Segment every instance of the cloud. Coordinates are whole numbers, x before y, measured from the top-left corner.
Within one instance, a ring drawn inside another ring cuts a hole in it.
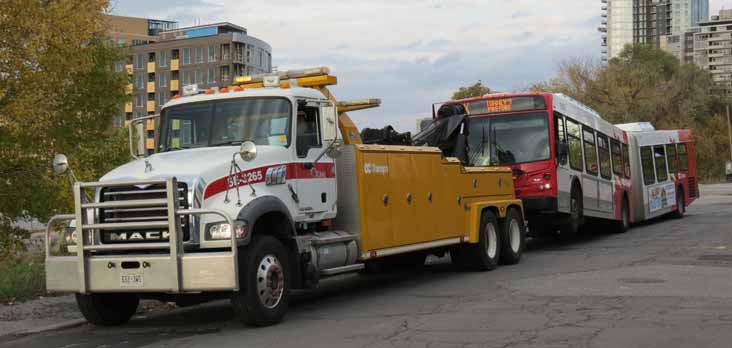
[[[331,0],[309,1],[281,0],[258,1],[244,0],[166,0],[156,2],[155,7],[138,6],[142,11],[125,10],[123,14],[178,20],[185,26],[196,20],[202,23],[229,21],[247,28],[251,35],[267,41],[273,48],[273,64],[281,69],[327,65],[338,75],[340,84],[334,88],[335,94],[344,99],[370,97],[383,98],[383,106],[379,109],[356,112],[351,115],[359,126],[380,127],[393,123],[398,130],[414,130],[417,117],[431,116],[431,104],[448,99],[457,88],[480,80],[495,90],[510,91],[547,78],[562,60],[572,57],[600,58],[600,34],[596,29],[600,21],[598,3],[591,1],[561,0],[546,1],[526,0],[498,1],[472,0]]]

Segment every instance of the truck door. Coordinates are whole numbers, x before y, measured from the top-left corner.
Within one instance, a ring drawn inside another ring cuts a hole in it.
[[[310,102],[306,104],[300,103],[295,119],[296,135],[295,139],[296,155],[293,177],[296,183],[295,191],[298,197],[298,209],[303,214],[330,212],[335,211],[336,195],[335,166],[334,160],[326,155],[320,156],[324,150],[323,129],[321,115],[323,111],[334,112],[334,108]]]

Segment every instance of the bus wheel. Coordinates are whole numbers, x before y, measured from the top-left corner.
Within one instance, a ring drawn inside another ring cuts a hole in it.
[[[630,227],[630,219],[629,208],[626,200],[623,198],[621,209],[621,217],[620,221],[616,222],[616,226],[615,233],[624,233],[628,231]]]
[[[672,214],[674,218],[680,219],[684,217],[685,211],[685,205],[684,192],[682,188],[678,188],[676,194],[676,202],[677,208]]]
[[[255,235],[253,240],[249,245],[242,249],[239,259],[239,276],[240,290],[232,294],[231,300],[235,315],[246,324],[256,326],[266,326],[278,323],[283,319],[289,303],[290,281],[289,267],[287,253],[281,242],[273,237],[264,235],[260,236]]]
[[[570,199],[570,214],[567,218],[567,221],[561,225],[560,230],[561,236],[564,238],[569,237],[577,233],[582,225],[583,217],[583,199],[581,190],[575,185],[572,189]]]
[[[526,231],[522,214],[518,209],[510,208],[507,212],[506,217],[502,222],[502,228],[500,262],[502,264],[516,264],[520,261],[524,247],[525,239],[525,231]]]
[[[458,267],[468,269],[480,271],[486,271],[494,269],[498,264],[500,258],[501,248],[501,236],[496,217],[491,211],[486,210],[482,213],[479,234],[479,242],[476,244],[469,244],[461,246],[452,250],[451,255],[453,261]]]

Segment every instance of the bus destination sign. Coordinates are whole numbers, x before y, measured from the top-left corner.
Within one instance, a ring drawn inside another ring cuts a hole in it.
[[[546,103],[543,97],[539,96],[521,96],[519,97],[495,98],[469,102],[465,104],[465,106],[469,115],[490,114],[496,113],[515,112],[546,109]]]

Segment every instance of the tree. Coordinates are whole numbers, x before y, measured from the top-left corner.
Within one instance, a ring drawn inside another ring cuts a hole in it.
[[[600,113],[604,118],[612,123],[623,123],[645,121],[653,123],[658,129],[683,128],[693,128],[697,135],[699,167],[701,175],[707,179],[719,174],[723,163],[714,157],[720,147],[718,129],[720,118],[717,114],[722,110],[722,100],[709,93],[713,83],[709,74],[695,65],[680,64],[677,58],[652,46],[646,45],[627,45],[618,57],[612,59],[604,66],[576,59],[562,63],[556,76],[545,82],[536,83],[529,88],[534,91],[547,91],[564,93],[588,105]]]
[[[53,175],[50,164],[55,153],[71,154],[71,164],[80,178],[93,179],[125,160],[125,140],[111,127],[113,115],[119,112],[127,97],[123,89],[129,81],[124,73],[113,72],[114,63],[123,60],[121,49],[105,37],[106,30],[103,12],[108,6],[107,0],[55,1],[5,0],[0,11],[0,259],[17,241],[18,229],[12,226],[18,221],[25,219],[47,219],[50,215],[59,211],[69,211],[72,203],[68,181]]]
[[[458,91],[453,94],[452,99],[455,100],[468,98],[482,96],[491,93],[491,89],[483,85],[481,81],[479,81],[473,85],[466,87],[460,87]]]

